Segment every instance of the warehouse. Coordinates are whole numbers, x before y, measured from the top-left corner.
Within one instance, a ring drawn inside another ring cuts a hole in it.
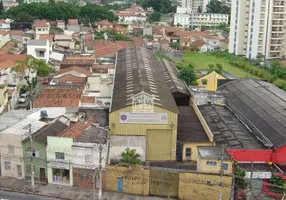
[[[157,60],[153,52],[143,48],[137,47],[133,47],[120,50],[117,54],[114,81],[114,85],[109,117],[109,123],[111,135],[111,140],[110,157],[111,161],[120,157],[120,154],[126,147],[135,148],[141,156],[142,161],[149,160],[175,160],[176,152],[177,128],[177,120],[179,112],[174,99]]]

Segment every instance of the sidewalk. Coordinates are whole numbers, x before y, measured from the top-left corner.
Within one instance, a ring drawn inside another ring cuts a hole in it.
[[[35,194],[45,196],[60,198],[68,200],[93,200],[93,191],[88,189],[79,188],[70,186],[65,186],[52,184],[44,185],[35,183],[35,188],[36,190]],[[12,178],[6,177],[0,177],[0,190],[10,191],[12,192],[31,193],[31,183],[25,180],[20,180]],[[163,200],[163,198],[151,197],[147,197],[131,195],[121,193],[111,192],[103,192],[103,200]]]

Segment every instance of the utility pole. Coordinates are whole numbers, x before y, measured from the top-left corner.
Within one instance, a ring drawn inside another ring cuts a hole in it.
[[[32,131],[31,129],[32,125],[30,124],[25,127],[24,128],[24,129],[28,129],[28,136],[30,140],[30,159],[31,175],[31,182],[32,192],[35,193],[35,189],[34,176],[33,158],[32,151],[33,153],[32,148],[33,148],[32,145]]]
[[[103,155],[102,157],[103,148],[104,144],[103,141],[107,142],[108,134],[109,136],[109,131],[108,127],[100,127],[98,126],[96,127],[100,129],[99,138],[99,174],[98,172],[99,183],[98,200],[101,200],[102,198],[102,163]],[[94,200],[96,200],[96,192],[95,188],[97,171],[95,169],[94,177],[93,182],[94,180],[94,185],[93,189],[94,195]],[[104,133],[106,130],[107,135],[105,137]]]
[[[219,154],[220,160],[220,181],[219,185],[220,187],[219,196],[219,200],[222,200],[222,184],[223,172],[223,168],[224,152],[224,145],[222,145],[221,148],[221,153]]]
[[[247,194],[247,200],[250,200],[251,190],[252,192],[252,187],[253,173],[253,161],[252,159],[251,166],[250,181],[249,190]]]

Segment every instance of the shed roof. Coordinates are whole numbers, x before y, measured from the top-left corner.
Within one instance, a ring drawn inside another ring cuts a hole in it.
[[[61,116],[59,117],[48,124],[47,124],[32,134],[32,136],[33,140],[34,140],[41,143],[47,144],[47,136],[55,136],[68,127],[67,122],[70,120],[63,116]],[[29,141],[28,137],[21,142],[25,142]]]
[[[27,43],[27,45],[36,46],[46,46],[48,41],[49,40],[29,40]]]
[[[163,74],[159,66],[159,64],[153,52],[144,48],[140,47],[132,47],[123,49],[118,52],[115,73],[114,85],[112,101],[110,112],[113,112],[131,105],[132,103],[132,96],[144,92],[154,97],[154,105],[158,106],[175,113],[178,113],[178,109],[170,91],[167,83],[164,78]]]
[[[180,113],[178,117],[178,124],[177,137],[178,141],[183,142],[181,143],[188,142],[210,142],[210,141],[204,129],[193,108],[194,107],[188,106],[179,106],[178,108]]]
[[[229,109],[224,106],[216,105],[211,105],[202,105],[198,106],[200,111],[208,125],[214,136],[214,139],[217,145],[225,145],[226,148],[241,149],[241,148],[248,149],[263,149],[265,148],[261,142],[256,138],[254,134],[249,131],[245,126]]]
[[[263,81],[252,79],[242,79],[240,80],[236,80],[227,83],[219,87],[219,91],[222,91],[225,95],[227,100],[227,104],[234,110],[236,110],[240,113],[236,113],[247,119],[246,124],[250,123],[254,126],[267,138],[278,148],[286,145],[286,93],[277,87],[269,83]]]
[[[198,146],[197,149],[199,154],[202,159],[210,159],[217,160],[221,158],[221,157],[223,153],[223,160],[231,160],[231,159],[226,150],[224,149],[222,153],[222,147],[212,146]]]
[[[91,125],[86,129],[84,133],[75,139],[76,142],[89,143],[100,143],[100,139],[103,144],[107,143],[106,142],[107,134],[107,130],[103,130],[97,127]],[[102,140],[102,138],[105,138],[105,141]],[[98,135],[101,133],[102,133],[102,135]]]
[[[164,59],[163,59],[161,63],[160,62],[161,69],[162,67],[163,74],[167,83],[168,83],[169,88],[172,93],[180,93],[190,96],[190,94],[189,90],[184,82],[184,81],[179,78],[179,73],[175,65],[174,65],[170,62]]]

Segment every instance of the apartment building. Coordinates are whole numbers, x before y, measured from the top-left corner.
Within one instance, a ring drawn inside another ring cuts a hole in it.
[[[208,4],[210,0],[179,0],[179,2],[182,8],[192,8],[192,9],[195,13],[198,12],[199,7],[201,8],[202,12],[206,12],[207,10],[207,4]]]
[[[231,20],[230,37],[229,48],[229,52],[238,55],[244,55],[255,60],[258,54],[263,54],[265,57],[265,59],[270,59],[281,58],[285,56],[285,43],[286,39],[285,30],[285,4],[286,6],[285,0],[232,0]]]
[[[205,26],[209,27],[216,26],[223,23],[228,24],[229,20],[229,15],[225,14],[204,13],[194,13],[193,15],[191,14],[175,13],[174,16],[174,25],[182,27],[187,28],[190,26],[198,27]]]

